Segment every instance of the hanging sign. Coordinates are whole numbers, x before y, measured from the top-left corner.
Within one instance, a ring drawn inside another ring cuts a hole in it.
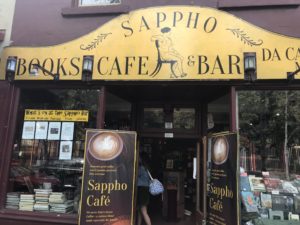
[[[88,122],[88,118],[89,114],[88,110],[41,110],[29,109],[25,109],[25,113],[24,118],[25,121],[65,121],[84,122]]]
[[[134,201],[136,181],[137,161],[136,138],[136,133],[128,131],[91,130],[88,130],[86,134],[85,156],[82,187],[79,225],[117,225],[121,224],[126,225],[134,225],[134,216],[135,212],[134,205]]]
[[[287,72],[292,72],[300,67],[300,39],[281,35],[262,29],[225,12],[210,8],[185,6],[161,6],[133,11],[115,18],[88,34],[72,41],[49,47],[10,47],[5,49],[1,57],[0,70],[0,79],[5,79],[5,68],[8,57],[17,57],[17,65],[14,80],[53,80],[56,74],[59,80],[82,80],[83,56],[89,56],[93,59],[92,74],[92,80],[222,80],[235,80],[244,79],[244,53],[251,53],[256,54],[257,79],[287,79]],[[37,64],[45,70],[33,68],[33,64]]]
[[[234,133],[218,133],[220,134],[215,134],[208,139],[208,171],[207,182],[208,186],[207,197],[207,225],[239,225],[239,213],[238,190],[238,185],[237,174],[238,170],[237,159],[237,135]]]

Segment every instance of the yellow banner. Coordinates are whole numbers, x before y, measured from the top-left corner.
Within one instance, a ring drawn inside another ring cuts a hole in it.
[[[244,79],[244,52],[250,52],[255,53],[257,58],[257,79],[286,79],[287,72],[292,72],[300,67],[300,39],[284,36],[270,32],[250,24],[230,14],[210,8],[183,6],[166,6],[138,10],[118,17],[108,22],[96,30],[78,39],[59,45],[47,47],[10,47],[5,49],[3,53],[0,68],[0,74],[4,80],[6,60],[10,56],[17,56],[17,65],[15,80],[53,80],[52,76],[40,70],[36,73],[29,73],[33,64],[38,64],[53,74],[58,75],[60,80],[81,80],[82,73],[83,56],[93,56],[93,80],[211,80]]]
[[[65,121],[84,122],[88,122],[89,114],[88,110],[41,110],[29,109],[25,109],[25,113],[24,118],[25,121]]]

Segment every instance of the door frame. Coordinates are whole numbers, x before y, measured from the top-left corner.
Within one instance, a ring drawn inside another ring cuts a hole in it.
[[[196,185],[197,183],[196,210],[196,219],[195,224],[198,225],[206,224],[207,214],[207,181],[206,177],[207,171],[207,136],[208,132],[207,125],[207,106],[211,101],[202,105],[201,110],[201,134],[198,141],[197,146],[197,165],[199,165],[197,168],[197,178]],[[230,100],[229,105],[229,124],[230,132],[237,132],[237,104],[236,87],[232,86],[229,91]],[[200,153],[202,149],[202,154]],[[200,197],[202,193],[202,198]],[[201,176],[202,173],[202,178]]]
[[[197,168],[197,188],[196,205],[197,207],[195,212],[196,225],[205,224],[206,222],[206,212],[207,207],[206,194],[207,190],[206,186],[207,156],[207,149],[206,144],[208,131],[207,124],[207,120],[208,104],[213,101],[220,97],[229,94],[229,132],[237,132],[237,124],[236,120],[237,116],[237,106],[236,87],[231,85],[226,87],[226,92],[220,92],[219,95],[214,95],[213,97],[200,99],[199,98],[199,102],[192,101],[186,104],[180,101],[171,102],[159,100],[160,101],[143,101],[141,98],[137,99],[126,99],[134,105],[134,112],[133,114],[135,122],[135,128],[139,134],[139,138],[144,137],[150,137],[163,138],[163,134],[167,131],[165,129],[157,130],[143,130],[141,127],[142,119],[138,112],[141,112],[141,107],[149,105],[158,105],[162,106],[168,102],[168,104],[177,105],[194,105],[199,111],[195,114],[199,116],[196,119],[196,129],[192,132],[173,131],[175,134],[173,138],[198,138],[197,149],[197,165],[199,165]],[[207,101],[203,100],[206,99]]]

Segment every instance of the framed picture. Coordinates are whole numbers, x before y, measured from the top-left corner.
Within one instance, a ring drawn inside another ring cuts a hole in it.
[[[35,122],[33,121],[25,121],[23,125],[22,139],[34,139],[35,129]]]
[[[48,122],[36,122],[36,126],[35,139],[40,140],[48,139],[47,138],[48,126]]]
[[[74,122],[62,122],[61,135],[61,140],[73,140],[74,130]]]
[[[48,140],[60,140],[61,127],[61,123],[59,122],[49,122],[48,133]]]
[[[71,160],[72,156],[72,150],[73,142],[71,141],[62,141],[61,140],[60,145],[59,160]]]

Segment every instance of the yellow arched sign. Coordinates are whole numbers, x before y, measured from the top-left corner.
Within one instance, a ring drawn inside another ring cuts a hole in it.
[[[80,38],[63,44],[46,47],[9,47],[4,50],[1,59],[1,79],[4,79],[5,68],[8,57],[17,57],[17,64],[15,76],[15,80],[54,80],[48,73],[32,73],[32,65],[37,64],[54,74],[58,74],[60,80],[82,80],[83,56],[93,56],[93,67],[92,80],[211,80],[244,79],[244,54],[250,52],[256,54],[257,74],[257,79],[286,79],[287,73],[297,70],[300,66],[300,39],[280,35],[262,29],[224,12],[209,8],[182,6],[169,6],[167,7],[157,7],[138,10],[118,17],[105,24],[96,30]]]

